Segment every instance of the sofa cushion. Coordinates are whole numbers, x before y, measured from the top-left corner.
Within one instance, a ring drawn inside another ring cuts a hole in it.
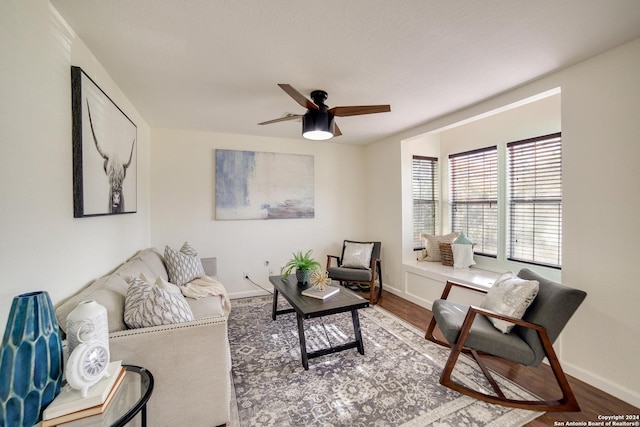
[[[150,283],[140,278],[134,278],[131,282],[126,296],[124,308],[124,322],[131,328],[141,328],[186,322],[194,320],[193,314],[184,297],[179,293],[172,292],[167,290],[155,283]],[[160,282],[163,280],[158,278]]]
[[[66,333],[66,319],[70,312],[82,301],[88,301],[92,300],[105,307],[107,311],[108,323],[108,328],[109,332],[121,331],[127,329],[127,327],[123,320],[125,298],[129,284],[118,275],[113,274],[98,279],[82,290],[57,306],[55,311],[59,326]]]
[[[194,308],[195,306],[194,317],[198,318],[221,314],[225,316],[229,315],[231,308],[231,303],[227,291],[221,283],[214,279],[208,276],[204,276],[179,287],[181,293],[187,298],[187,302]],[[211,303],[209,302],[192,305],[191,300],[204,300],[214,299],[218,301]],[[212,304],[211,307],[206,308],[208,304]]]
[[[158,277],[155,282],[156,286],[158,286],[162,289],[171,293],[182,296],[182,293],[180,287],[174,284],[173,284],[161,277]],[[141,279],[146,281],[150,283],[152,281],[146,279],[144,276],[141,276]]]
[[[163,257],[161,253],[157,249],[153,248],[148,248],[138,252],[133,258],[140,259],[148,268],[152,273],[154,278],[160,277],[164,279],[164,280],[168,280],[168,275]]]
[[[134,257],[129,260],[123,264],[116,270],[114,274],[118,275],[128,283],[134,278],[140,277],[141,274],[143,274],[150,280],[156,281],[155,280],[157,276],[153,272],[140,258]]]
[[[193,314],[194,319],[199,319],[212,316],[226,316],[223,306],[223,300],[221,296],[209,296],[209,297],[197,299],[189,298],[185,298]]]
[[[186,284],[192,280],[205,275],[203,266],[197,254],[186,241],[179,252],[166,245],[164,256],[168,274],[169,281],[179,286]]]

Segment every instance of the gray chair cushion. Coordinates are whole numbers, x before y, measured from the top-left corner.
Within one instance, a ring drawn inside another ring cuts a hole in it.
[[[371,270],[357,269],[353,268],[335,267],[330,267],[327,271],[330,277],[336,280],[349,281],[371,281]]]
[[[530,365],[536,362],[536,354],[522,338],[513,332],[505,334],[495,328],[488,318],[482,315],[477,315],[472,326],[466,342],[466,347],[505,358],[526,365]],[[432,311],[438,325],[446,340],[451,344],[455,344],[469,307],[468,305],[460,304],[445,300],[439,299],[433,303]]]

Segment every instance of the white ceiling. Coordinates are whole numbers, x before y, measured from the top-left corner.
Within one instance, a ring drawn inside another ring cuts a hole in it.
[[[254,0],[50,0],[152,127],[190,129],[285,138],[300,138],[301,122],[291,121],[262,126],[256,124],[291,113],[302,114],[306,111],[276,85],[287,82],[307,96],[313,89],[323,89],[329,93],[328,106],[390,104],[392,112],[336,119],[344,135],[332,141],[342,143],[365,144],[416,126],[488,98],[543,75],[568,66],[640,36],[640,0],[326,0]]]

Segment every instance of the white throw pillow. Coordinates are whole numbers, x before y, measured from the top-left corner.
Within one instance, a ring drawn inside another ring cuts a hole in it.
[[[178,252],[166,245],[164,256],[170,282],[179,286],[183,285],[194,279],[201,277],[205,275],[204,269],[196,251],[186,242]]]
[[[365,269],[370,269],[371,256],[374,244],[372,243],[365,243],[345,242],[345,245],[341,267]]]
[[[473,257],[473,249],[472,245],[454,243],[451,245],[453,254],[454,262],[454,268],[467,268],[472,265],[476,264]]]
[[[456,232],[445,235],[438,235],[438,236],[425,233],[421,233],[421,238],[424,240],[425,248],[418,260],[423,261],[441,262],[441,255],[439,245],[441,243],[446,243],[451,244],[460,234]]]
[[[538,294],[539,286],[539,282],[535,280],[522,280],[511,272],[507,272],[498,277],[492,287],[488,292],[483,301],[480,307],[514,318],[521,319],[529,306]],[[504,333],[509,333],[515,325],[512,323],[499,319],[489,317],[489,319],[496,328]]]
[[[193,314],[188,304],[185,299],[181,294],[166,290],[155,284],[150,283],[139,278],[134,278],[128,288],[125,300],[124,320],[129,328],[141,328],[186,322],[194,320]]]

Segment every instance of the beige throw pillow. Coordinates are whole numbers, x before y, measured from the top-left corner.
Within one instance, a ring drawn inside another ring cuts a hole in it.
[[[480,307],[514,318],[521,319],[524,314],[537,295],[539,288],[539,282],[535,280],[522,280],[511,272],[507,272],[498,277],[492,287],[488,292],[483,301]],[[513,323],[490,317],[488,318],[496,328],[504,333],[509,333],[515,325]]]
[[[455,232],[445,235],[433,235],[425,233],[421,233],[421,238],[424,240],[425,248],[419,257],[419,261],[424,261],[441,262],[441,256],[439,244],[442,243],[446,243],[451,244],[459,236],[459,232]]]

